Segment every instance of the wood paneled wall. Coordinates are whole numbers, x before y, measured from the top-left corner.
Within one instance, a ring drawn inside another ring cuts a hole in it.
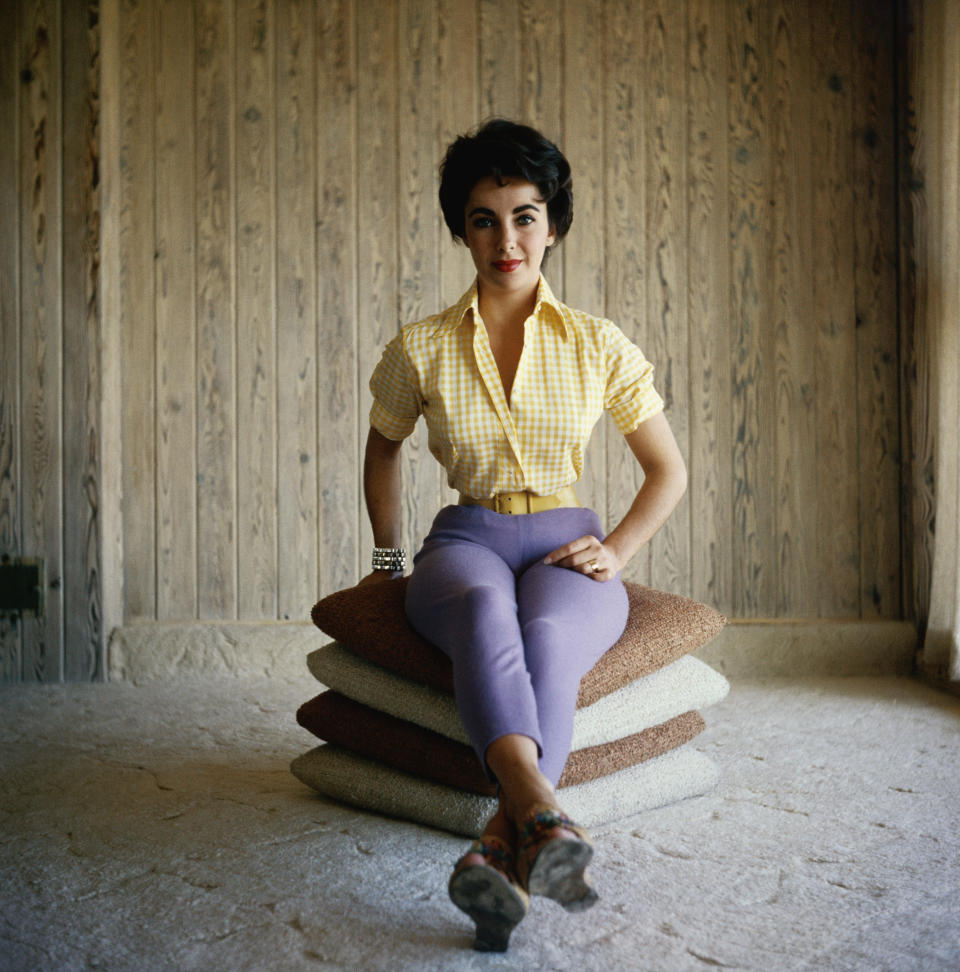
[[[96,680],[105,673],[100,556],[100,427],[98,262],[99,258],[99,47],[98,2],[4,1],[0,7],[0,405],[0,555],[45,560],[45,606],[42,617],[0,618],[0,681]]]
[[[768,3],[437,0],[430,2],[169,2],[122,5],[122,73],[125,590],[127,615],[162,618],[300,617],[317,594],[354,582],[370,551],[358,474],[369,399],[365,380],[396,327],[453,300],[470,281],[469,264],[442,231],[436,200],[436,165],[449,138],[492,113],[526,119],[560,140],[573,162],[578,209],[573,231],[548,271],[566,300],[617,319],[652,359],[692,476],[689,496],[630,573],[657,586],[690,593],[736,616],[898,617],[901,605],[896,277],[895,72],[893,6],[818,0]],[[609,424],[598,431],[581,492],[611,522],[624,511],[638,482],[631,458]],[[420,434],[405,453],[407,543],[414,547],[446,494]]]
[[[436,199],[436,168],[449,139],[494,113],[530,121],[558,140],[574,164],[577,218],[547,274],[565,301],[615,319],[650,356],[690,471],[690,490],[670,522],[630,567],[631,577],[705,600],[733,616],[898,618],[902,612],[894,0],[520,0],[108,0],[75,5],[49,0],[4,0],[0,92],[4,141],[0,157],[5,232],[0,240],[3,348],[0,383],[0,552],[47,557],[48,578],[64,578],[49,598],[42,633],[3,629],[3,665],[32,677],[96,677],[98,661],[63,645],[98,643],[95,590],[122,591],[124,618],[303,618],[317,596],[354,582],[368,563],[370,539],[361,497],[360,466],[369,400],[366,381],[383,345],[400,325],[454,300],[473,278],[469,258],[443,230]],[[118,422],[101,436],[91,408],[101,377],[90,341],[97,312],[97,95],[112,118],[102,171],[112,173],[103,235],[112,250],[104,285],[111,311],[99,336],[119,360]],[[638,469],[611,423],[599,425],[579,492],[611,523],[625,511],[638,484]],[[406,543],[414,548],[449,493],[420,429],[404,452]],[[101,449],[116,438],[122,461],[122,577],[96,574]],[[111,84],[97,89],[98,19],[102,19]]]
[[[917,667],[931,676],[960,679],[957,647],[960,606],[960,573],[957,550],[960,537],[960,450],[958,446],[958,417],[960,413],[960,7],[951,0],[912,0],[904,4],[901,86],[903,97],[901,196],[901,298],[903,390],[902,399],[907,447],[904,464],[904,531],[913,538],[904,567],[907,591],[913,602],[907,606],[925,636]]]

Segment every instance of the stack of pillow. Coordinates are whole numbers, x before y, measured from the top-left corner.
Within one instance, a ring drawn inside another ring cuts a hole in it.
[[[476,837],[496,808],[496,798],[470,745],[454,704],[451,663],[439,649],[420,638],[406,620],[403,603],[407,580],[348,589],[322,599],[312,610],[313,622],[334,641],[312,652],[306,660],[311,673],[328,689],[300,707],[296,720],[325,743],[292,761],[291,771],[304,783],[325,795],[356,806]],[[571,754],[559,783],[559,800],[565,811],[585,827],[595,827],[637,812],[707,792],[716,784],[717,772],[712,762],[689,743],[705,727],[700,710],[723,699],[730,688],[723,676],[690,654],[711,640],[726,623],[722,615],[701,603],[627,582],[630,611],[625,633],[581,681]]]

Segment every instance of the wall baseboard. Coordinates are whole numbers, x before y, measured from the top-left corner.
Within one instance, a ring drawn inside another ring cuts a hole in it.
[[[305,661],[307,653],[331,640],[308,622],[134,622],[114,630],[109,643],[108,671],[110,680],[139,682],[187,677],[270,677],[289,681],[310,680]],[[882,675],[911,675],[917,643],[917,631],[911,623],[892,621],[831,621],[817,620],[734,620],[696,655],[729,678]]]
[[[732,620],[720,635],[698,652],[697,656],[730,678],[808,676],[906,675],[913,673],[918,638],[915,626],[909,622],[811,619]]]

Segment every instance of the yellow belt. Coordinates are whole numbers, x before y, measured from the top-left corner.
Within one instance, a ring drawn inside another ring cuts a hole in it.
[[[502,514],[519,514],[534,513],[564,507],[580,507],[581,505],[572,487],[567,486],[555,494],[541,496],[527,491],[504,492],[488,498],[473,498],[460,493],[459,504],[480,506]]]

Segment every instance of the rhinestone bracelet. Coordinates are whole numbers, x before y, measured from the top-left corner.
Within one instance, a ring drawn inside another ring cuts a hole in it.
[[[385,570],[386,571],[403,571],[406,567],[406,551],[402,548],[385,548],[373,547],[372,564],[372,569],[375,571]]]

